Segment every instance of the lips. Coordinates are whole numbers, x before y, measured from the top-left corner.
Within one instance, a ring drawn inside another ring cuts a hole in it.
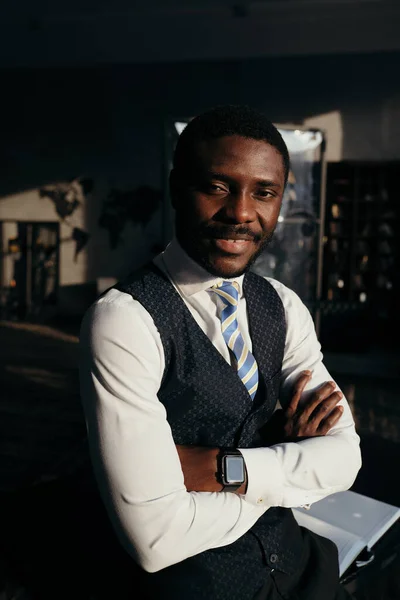
[[[216,247],[220,250],[226,253],[239,255],[246,251],[254,241],[250,239],[232,239],[218,238],[214,238],[213,241]]]

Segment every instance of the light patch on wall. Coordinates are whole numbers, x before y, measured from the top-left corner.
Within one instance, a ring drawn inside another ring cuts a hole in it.
[[[0,221],[11,222],[39,222],[43,223],[54,222],[60,222],[60,285],[82,284],[86,281],[87,246],[90,242],[90,234],[86,231],[85,216],[87,197],[93,189],[93,180],[86,178],[78,177],[71,180],[58,182],[0,198]]]
[[[39,189],[31,189],[20,193],[3,196],[0,200],[0,220],[15,221],[26,221],[35,222],[40,221],[45,222],[58,221],[58,218],[50,202],[44,202],[39,198]]]
[[[333,162],[341,161],[343,157],[343,128],[342,119],[340,111],[333,111],[328,113],[318,115],[305,119],[303,125],[307,128],[312,128],[319,129],[325,132],[326,144],[326,161]]]

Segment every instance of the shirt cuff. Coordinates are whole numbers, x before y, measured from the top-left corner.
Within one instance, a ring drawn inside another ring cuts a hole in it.
[[[247,472],[247,490],[245,496],[245,500],[253,505],[269,507],[274,506],[282,506],[284,482],[281,465],[280,465],[275,452],[269,448],[261,447],[263,448],[239,449],[244,458]],[[262,472],[262,477],[259,476]]]

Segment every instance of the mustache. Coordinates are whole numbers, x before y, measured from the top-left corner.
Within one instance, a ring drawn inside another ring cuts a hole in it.
[[[260,241],[263,237],[261,235],[254,232],[248,227],[244,225],[236,226],[231,225],[219,226],[211,226],[206,224],[202,224],[199,228],[198,231],[202,236],[212,238],[230,239],[238,235],[245,236],[250,239],[256,242]]]

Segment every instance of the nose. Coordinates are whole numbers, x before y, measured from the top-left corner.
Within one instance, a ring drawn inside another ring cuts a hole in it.
[[[229,222],[236,223],[247,223],[253,221],[255,217],[255,211],[254,200],[246,190],[238,190],[229,194],[225,206],[225,215]]]

